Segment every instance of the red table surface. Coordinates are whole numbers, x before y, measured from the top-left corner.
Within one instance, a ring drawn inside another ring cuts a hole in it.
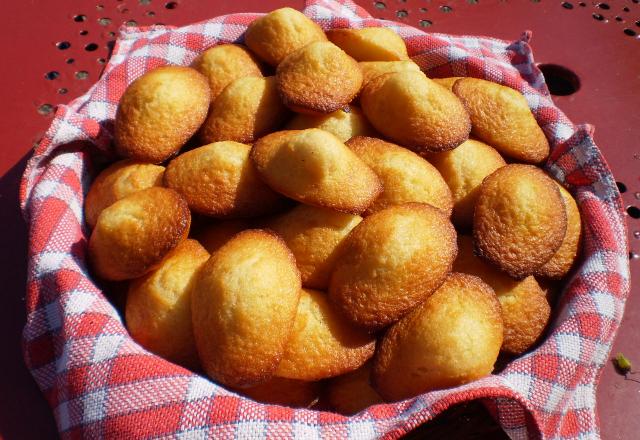
[[[0,377],[0,438],[14,439],[49,438],[57,436],[50,409],[24,365],[20,348],[21,332],[25,322],[24,299],[25,294],[27,231],[18,211],[17,195],[19,180],[32,146],[42,135],[51,120],[50,106],[64,103],[84,92],[98,78],[115,32],[121,23],[132,20],[140,24],[160,23],[182,25],[222,14],[244,11],[266,11],[285,5],[300,8],[304,1],[267,0],[171,1],[162,0],[32,1],[3,2],[0,18],[4,60],[0,84],[0,130],[3,146],[0,150],[0,223],[5,231],[0,237],[0,283],[6,290],[0,297],[2,354]],[[358,0],[359,4],[378,17],[403,21],[429,31],[458,34],[480,34],[515,40],[525,28],[533,31],[532,45],[538,62],[560,64],[576,72],[581,82],[581,88],[573,95],[556,97],[555,102],[576,123],[588,122],[596,126],[595,139],[607,158],[622,189],[625,207],[630,207],[628,219],[632,279],[639,271],[640,259],[632,255],[640,252],[640,212],[633,208],[640,208],[640,148],[638,142],[640,83],[640,0],[591,2],[536,0],[462,0],[458,1],[418,0]],[[603,439],[630,439],[639,437],[640,384],[617,375],[610,364],[604,368],[597,396]],[[622,352],[640,365],[640,328],[635,324],[640,317],[640,284],[634,283],[621,328],[612,353]],[[446,426],[439,430],[438,438],[453,437]],[[57,44],[68,41],[71,47],[62,51]],[[483,437],[477,432],[473,438]]]

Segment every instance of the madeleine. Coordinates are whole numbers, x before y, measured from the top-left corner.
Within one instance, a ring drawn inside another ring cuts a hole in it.
[[[271,213],[279,209],[283,204],[283,198],[262,182],[249,158],[251,146],[231,141],[222,141],[203,146],[181,154],[170,162],[164,174],[164,182],[166,186],[175,190],[183,196],[193,211],[209,216],[222,218],[237,217],[251,217]]]
[[[428,152],[439,152],[455,148],[467,139],[471,128],[469,117],[461,101],[451,92],[435,83],[421,72],[404,71],[379,75],[369,81],[361,93],[360,102],[365,114],[375,129],[391,140],[420,154]]]
[[[176,66],[166,66],[154,69],[146,73],[129,85],[120,99],[115,119],[114,139],[117,153],[123,157],[145,162],[160,163],[175,155],[180,149],[196,132],[206,118],[210,102],[210,91],[207,79],[193,68]]]
[[[359,108],[352,105],[325,115],[319,115],[297,114],[288,122],[285,128],[289,130],[296,130],[312,128],[316,128],[324,130],[336,136],[340,141],[345,142],[356,136],[370,136],[375,135],[375,132]]]
[[[470,229],[473,222],[473,214],[480,186],[484,178],[490,175],[497,169],[507,164],[495,149],[477,140],[469,139],[456,148],[447,152],[429,154],[428,159],[437,169],[450,189],[453,199],[453,212],[452,219],[455,225],[463,229]]]
[[[192,62],[191,66],[202,74],[208,79],[211,92],[211,100],[213,101],[224,89],[228,85],[236,79],[249,76],[259,77],[263,76],[259,64],[253,55],[245,47],[235,44],[222,44],[209,48],[202,53]]]
[[[330,281],[329,294],[334,306],[352,323],[370,330],[377,330],[398,320],[435,291],[448,275],[457,252],[456,233],[447,216],[441,210],[425,204],[411,203],[389,207],[370,215],[354,228],[342,244]]]
[[[290,338],[281,361],[276,371],[277,376],[286,378],[313,381],[336,376],[356,369],[366,362],[373,355],[375,347],[375,337],[360,329],[353,327],[339,315],[337,311],[332,308],[325,293],[316,290],[302,289],[296,317]]]
[[[409,202],[427,203],[450,215],[453,204],[451,192],[445,181],[436,168],[424,159],[412,152],[397,145],[374,138],[360,136],[352,139],[346,143],[378,176],[382,181],[383,191],[368,209],[366,213],[369,214],[391,206]]]
[[[313,42],[326,41],[326,35],[320,27],[300,12],[289,7],[285,7],[271,12],[253,21],[249,26],[245,34],[245,44],[260,58],[272,66],[276,66],[289,54]]]
[[[327,31],[326,35],[330,41],[339,47],[352,57],[358,61],[395,61],[406,60],[409,58],[405,44],[401,37],[392,29],[379,27],[369,27],[371,28],[353,29],[334,29]]]
[[[556,183],[564,202],[567,219],[567,229],[559,249],[556,252],[545,264],[536,270],[535,275],[542,277],[556,280],[561,279],[567,275],[574,264],[580,252],[582,237],[582,225],[580,212],[576,202],[569,192],[560,185]]]
[[[293,327],[301,289],[300,276],[295,264],[295,259],[282,240],[272,233],[261,230],[247,230],[237,235],[214,253],[201,269],[192,292],[192,311],[193,327],[197,348],[203,368],[212,379],[224,385],[241,388],[254,386],[267,381],[273,376],[283,355]]]
[[[428,391],[462,385],[490,374],[498,356],[503,337],[503,326],[500,305],[492,289],[479,278],[466,274],[452,273],[440,288],[408,315],[389,329],[380,342],[374,359],[372,377],[374,387],[386,401],[396,401],[416,396]]]
[[[372,170],[353,152],[331,133],[318,129],[277,131],[262,138],[255,143],[251,152],[251,158],[261,178],[273,189],[293,199],[303,203],[355,214],[359,214],[369,207],[382,190],[381,182]]]
[[[131,281],[126,303],[125,317],[127,328],[133,339],[148,350],[166,359],[192,369],[197,368],[199,362],[192,329],[191,306],[191,290],[196,271],[209,259],[209,253],[194,240],[187,239],[179,244],[160,264],[156,269],[141,278]]]
[[[279,64],[276,73],[276,77],[279,94],[286,106],[299,113],[321,114],[333,112],[348,105],[359,92],[363,82],[363,77],[358,63],[341,49],[330,42],[316,42],[308,45],[288,56],[283,62]]]
[[[134,193],[119,200],[103,210],[98,219],[89,240],[89,257],[98,276],[108,280],[118,281],[140,277],[158,266],[164,257],[186,238],[190,229],[191,216],[186,202],[178,193],[170,189],[158,187],[152,187]]]
[[[550,148],[547,140],[532,113],[524,96],[519,92],[511,88],[488,81],[474,78],[462,78],[455,82],[452,90],[463,102],[471,118],[473,135],[497,149],[500,153],[518,161],[535,164],[543,162],[549,154]]]
[[[478,254],[511,276],[517,278],[523,278],[532,274],[552,257],[560,247],[567,229],[567,216],[563,200],[557,184],[541,170],[533,165],[512,164],[500,168],[485,179],[480,187],[474,213],[473,232],[475,247]]]
[[[459,235],[458,240],[458,256],[453,265],[453,271],[474,275],[480,278],[494,290],[501,304],[504,326],[504,338],[501,350],[513,354],[521,354],[530,349],[540,338],[550,319],[551,309],[544,291],[533,276],[529,276],[521,280],[515,279],[502,272],[474,255],[472,237]]]
[[[306,287],[324,290],[328,288],[330,274],[333,269],[339,246],[354,227],[358,225],[362,220],[360,216],[302,204],[268,222],[264,225],[281,236],[296,258],[296,262],[301,274],[302,285]]]
[[[200,140],[205,143],[209,143],[217,141],[232,141],[244,143],[250,143],[262,136],[280,127],[290,114],[279,98],[274,77],[244,77],[235,80],[228,85],[213,102],[208,116],[201,128],[199,134]]]
[[[120,199],[140,190],[156,186],[162,186],[163,175],[165,168],[161,166],[128,160],[122,160],[114,163],[100,173],[92,183],[86,196],[84,208],[86,223],[93,228],[101,211]]]

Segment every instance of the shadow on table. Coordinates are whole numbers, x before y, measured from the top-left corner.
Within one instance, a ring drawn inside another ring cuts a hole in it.
[[[2,360],[0,374],[0,438],[8,440],[48,439],[57,438],[55,423],[50,408],[24,364],[21,348],[21,338],[26,319],[25,300],[26,289],[27,229],[19,208],[18,197],[20,179],[30,154],[25,156],[0,178],[0,224],[3,228],[0,238],[0,285],[3,289],[0,299],[0,327]]]

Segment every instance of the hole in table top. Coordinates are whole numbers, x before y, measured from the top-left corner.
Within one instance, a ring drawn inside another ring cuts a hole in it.
[[[584,2],[580,2],[577,4],[581,7],[585,7],[586,5],[586,3]]]
[[[147,5],[151,3],[151,0],[139,0],[139,3],[142,5]]]
[[[37,109],[38,113],[42,115],[48,115],[52,113],[54,109],[54,106],[50,104],[41,104]]]
[[[63,94],[61,95],[68,93],[68,89],[66,88],[59,88],[57,92],[59,93],[57,94]]]
[[[99,11],[104,9],[104,6],[100,4],[96,5],[96,10],[98,10]]]
[[[60,50],[66,50],[70,48],[71,47],[71,43],[67,41],[62,41],[57,43],[56,42],[56,47]]]
[[[623,9],[624,12],[629,12],[630,10],[629,8],[625,6]]]
[[[423,13],[427,12],[427,8],[423,7],[422,7],[418,10]]]
[[[624,183],[616,181],[616,185],[620,193],[624,193],[627,191],[627,187]]]
[[[573,4],[569,2],[562,2],[561,5],[563,8],[568,9],[573,9]]]
[[[599,21],[604,21],[605,17],[602,15],[601,14],[593,13],[592,16],[595,19]]]
[[[106,59],[102,58],[99,58],[96,60],[98,64],[104,64],[106,63]]]
[[[144,14],[150,17],[152,17],[156,15],[154,11],[148,11]]]
[[[74,58],[69,58],[65,60],[65,63],[68,64],[72,64],[76,61],[75,60]]]
[[[165,4],[165,8],[168,9],[174,9],[178,7],[178,2],[172,1],[174,2],[169,2]]]
[[[81,70],[83,71],[79,71],[75,72],[75,78],[77,79],[84,80],[88,78],[89,74],[87,71]]]
[[[89,43],[83,48],[87,51],[94,51],[98,49],[98,45],[95,43]]]
[[[639,208],[635,206],[631,205],[627,207],[626,211],[629,216],[635,219],[639,219],[640,217],[640,208]]]
[[[123,8],[119,11],[124,14],[125,14],[129,12],[129,9],[125,8]]]
[[[137,26],[137,21],[133,20],[129,20],[125,22],[125,25],[128,26]]]
[[[384,2],[378,1],[374,3],[374,7],[377,9],[381,10],[386,8],[386,4]]]
[[[635,191],[634,196],[636,199],[640,200],[640,192],[636,192]]]
[[[610,8],[610,6],[606,3],[600,3],[596,5],[599,8],[605,10],[609,10]]]
[[[444,5],[440,7],[441,12],[446,13],[452,12],[453,8],[447,5]]]
[[[73,17],[73,20],[76,22],[82,22],[86,21],[87,17],[86,15],[82,14],[78,14]]]
[[[403,9],[404,10],[400,10],[396,11],[396,16],[399,18],[404,18],[408,16],[409,15],[408,11]]]
[[[636,31],[633,31],[635,30],[628,28],[626,28],[623,30],[624,34],[625,34],[629,36],[634,36],[636,35]]]
[[[578,76],[572,71],[566,67],[554,64],[542,64],[538,66],[545,78],[548,87],[551,94],[557,96],[565,96],[570,95],[576,92],[580,89],[580,81]]]
[[[98,23],[103,26],[107,26],[111,23],[111,19],[107,17],[102,17],[98,19]]]
[[[640,258],[640,255],[632,251],[630,252],[629,253],[629,259],[632,260]]]
[[[623,21],[622,17],[618,16],[616,16],[615,19],[616,21],[621,22]]]
[[[107,37],[111,38],[115,37],[115,32],[111,31],[106,33]]]
[[[530,0],[531,2],[536,3],[540,3],[541,0]]]
[[[419,25],[422,27],[427,27],[432,26],[433,22],[430,20],[425,20],[427,19],[419,21]]]
[[[467,3],[470,4],[478,4],[479,2],[479,0],[467,0]]]
[[[82,30],[78,33],[82,36],[84,36],[88,35],[89,31],[87,30]]]
[[[640,239],[640,231],[634,231],[633,236],[635,237],[633,238]]]
[[[640,20],[639,20],[635,22],[635,25],[639,27],[640,27]]]
[[[57,79],[60,75],[61,74],[57,71],[50,71],[45,74],[45,78],[48,80],[52,80]]]

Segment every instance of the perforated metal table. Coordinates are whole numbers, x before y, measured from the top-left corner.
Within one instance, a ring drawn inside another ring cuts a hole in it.
[[[0,237],[0,283],[4,288],[0,301],[0,326],[2,362],[0,372],[0,438],[14,439],[51,438],[57,435],[50,410],[24,365],[20,350],[20,338],[25,319],[24,304],[26,269],[27,232],[17,207],[18,182],[31,149],[49,124],[55,106],[81,94],[99,77],[119,25],[126,22],[143,25],[157,23],[181,25],[222,14],[243,11],[266,11],[286,5],[301,8],[304,0],[229,0],[207,1],[185,0],[80,0],[36,1],[3,2],[0,23],[3,45],[3,67],[0,85],[0,132],[3,138],[0,153],[0,222],[4,230]],[[607,158],[619,183],[628,215],[632,289],[625,316],[612,353],[622,352],[640,365],[640,285],[633,282],[640,271],[640,149],[638,141],[640,114],[636,109],[640,96],[640,0],[611,0],[607,2],[546,0],[356,0],[376,17],[403,21],[428,31],[458,34],[480,34],[515,40],[526,28],[533,31],[532,44],[537,61],[547,65],[544,72],[557,91],[556,103],[576,123],[588,122],[596,126],[595,139]],[[640,430],[640,383],[624,380],[609,364],[604,370],[597,395],[603,439],[636,439]],[[413,435],[417,437],[444,438],[505,438],[477,407],[451,410]]]

